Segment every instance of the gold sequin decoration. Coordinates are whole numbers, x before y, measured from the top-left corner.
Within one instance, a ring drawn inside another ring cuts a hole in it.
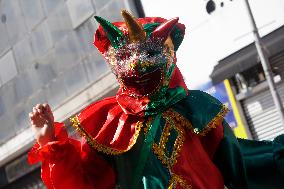
[[[93,148],[100,152],[110,155],[117,155],[126,152],[131,149],[136,142],[137,139],[142,126],[143,126],[143,122],[141,121],[139,121],[136,123],[134,136],[132,141],[128,148],[124,150],[118,150],[107,146],[99,143],[92,137],[80,126],[80,122],[77,116],[75,116],[71,118],[70,119],[71,124],[81,136],[86,138],[88,144]]]
[[[177,119],[178,118],[173,116],[173,114],[175,114],[172,110],[168,110],[162,114],[162,116],[166,121],[165,125],[162,132],[160,139],[159,144],[155,143],[153,144],[153,148],[152,148],[154,153],[163,164],[166,165],[170,170],[177,161],[177,158],[182,148],[184,140],[185,140],[185,129],[184,124]],[[177,137],[174,143],[173,149],[171,154],[168,153],[166,147],[171,131],[171,130],[175,130],[177,133]]]
[[[212,129],[219,125],[228,111],[228,108],[225,106],[223,106],[220,111],[207,125],[203,130],[199,131],[198,128],[194,128],[189,120],[185,118],[180,114],[171,109],[168,110],[163,113],[163,118],[167,121],[163,129],[160,140],[158,144],[154,143],[153,146],[153,151],[161,161],[165,165],[170,169],[177,161],[177,158],[180,152],[184,142],[186,129],[191,132],[199,136],[205,136]],[[172,153],[169,157],[166,148],[166,144],[167,144],[172,128],[178,133],[173,148]],[[145,122],[144,133],[146,134],[151,124],[152,120],[150,119]]]
[[[187,128],[189,131],[193,132],[194,128],[189,120],[185,118],[180,114],[172,109],[168,109],[170,110],[167,110],[164,114],[169,117],[176,122],[180,124],[183,128]]]
[[[206,136],[208,132],[212,129],[217,127],[222,121],[224,118],[224,117],[229,111],[228,107],[227,107],[224,105],[223,105],[220,111],[207,125],[202,131],[197,134],[201,136]]]
[[[215,128],[221,123],[224,118],[224,117],[228,112],[229,110],[224,104],[221,109],[217,115],[201,130],[197,129],[199,128],[194,128],[189,120],[185,118],[180,114],[172,110],[169,110],[168,112],[169,116],[176,120],[176,121],[180,123],[186,128],[193,133],[200,136],[206,136],[208,132]]]
[[[172,189],[177,188],[175,187],[179,184],[182,188],[187,189],[192,189],[192,186],[189,184],[187,182],[183,177],[173,173],[171,179],[169,183],[169,185],[168,189]]]
[[[147,135],[149,128],[150,130],[151,123],[152,123],[154,119],[151,115],[151,117],[148,117],[144,122],[143,129],[144,127],[144,134],[146,137],[146,133]]]

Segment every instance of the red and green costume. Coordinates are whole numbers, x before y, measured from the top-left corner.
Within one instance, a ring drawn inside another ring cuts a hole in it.
[[[29,153],[29,159],[31,163],[42,162],[42,179],[48,188],[61,189],[112,189],[116,188],[129,189],[165,189],[169,188],[184,189],[223,189],[225,184],[229,189],[266,189],[279,189],[284,187],[284,157],[283,137],[279,137],[273,142],[261,142],[242,140],[237,140],[224,119],[227,109],[217,100],[204,92],[187,89],[180,72],[176,65],[175,53],[183,38],[185,27],[179,23],[177,18],[169,20],[161,18],[147,18],[135,19],[128,12],[122,11],[125,22],[111,23],[99,17],[95,18],[101,25],[95,35],[95,45],[108,61],[121,86],[116,96],[108,98],[90,105],[70,120],[72,124],[83,137],[81,141],[68,137],[63,123],[56,123],[56,141],[49,143],[42,147],[36,144]]]

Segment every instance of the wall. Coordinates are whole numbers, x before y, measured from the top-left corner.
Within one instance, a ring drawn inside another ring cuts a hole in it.
[[[69,116],[85,106],[93,100],[103,96],[109,91],[117,87],[115,80],[105,62],[93,45],[93,34],[98,26],[93,17],[95,14],[101,16],[111,21],[116,21],[121,20],[120,13],[121,9],[130,9],[135,13],[135,6],[127,1],[114,0],[13,0],[0,0],[0,114],[0,165],[2,165],[10,159],[13,158],[12,154],[18,154],[28,149],[33,141],[32,133],[29,127],[28,113],[35,104],[40,103],[48,102],[51,106],[55,113],[56,121],[64,121]]]

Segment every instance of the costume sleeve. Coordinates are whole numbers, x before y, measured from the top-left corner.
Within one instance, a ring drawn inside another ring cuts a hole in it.
[[[284,135],[277,136],[273,141],[258,141],[239,139],[240,148],[243,154],[245,164],[247,172],[248,181],[249,189],[282,189],[284,186]]]
[[[225,184],[229,189],[246,189],[244,188],[253,189],[282,189],[284,185],[284,135],[279,136],[272,141],[258,141],[241,139],[237,139],[234,135],[231,129],[225,121],[223,123],[224,135],[214,156],[214,162],[222,173],[224,178]]]
[[[63,124],[59,123],[55,124],[56,141],[50,142],[44,146],[41,147],[36,143],[29,153],[28,159],[31,164],[42,162],[42,168],[41,177],[48,189],[98,189],[113,189],[115,186],[115,175],[113,170],[109,164],[95,151],[89,147],[89,146],[84,140],[81,142],[75,139],[69,138]]]
[[[215,151],[213,162],[214,160],[215,165],[218,167],[222,174],[224,179],[224,182],[228,189],[247,189],[247,177],[246,173],[245,166],[239,143],[231,129],[225,121],[223,121],[223,127],[224,135],[222,140],[221,140],[216,152]]]

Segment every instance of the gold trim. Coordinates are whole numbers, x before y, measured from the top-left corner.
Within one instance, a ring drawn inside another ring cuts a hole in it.
[[[175,163],[176,163],[184,142],[185,140],[185,129],[184,122],[182,122],[175,117],[175,114],[179,114],[171,110],[167,110],[169,111],[164,112],[162,117],[166,120],[166,123],[163,129],[160,139],[159,144],[154,143],[152,148],[154,153],[161,162],[165,165],[166,165],[170,170]],[[177,133],[177,137],[174,144],[173,149],[171,154],[167,151],[166,146],[167,143],[172,129],[174,129]],[[186,123],[189,124],[189,122]]]
[[[148,132],[148,130],[149,130],[152,123],[154,119],[152,116],[150,117],[149,117],[145,120],[144,125],[144,135],[146,136]]]
[[[188,184],[186,180],[181,176],[173,173],[172,176],[171,180],[170,180],[168,189],[172,189],[176,188],[177,184],[179,184],[182,188],[187,189],[192,189],[192,185]]]
[[[142,121],[138,121],[136,124],[135,129],[134,138],[128,148],[124,150],[118,150],[107,146],[99,143],[92,137],[80,126],[80,122],[77,116],[73,116],[75,117],[70,118],[70,122],[73,124],[71,124],[75,129],[81,136],[86,138],[88,144],[95,149],[100,152],[110,155],[116,155],[121,154],[130,150],[136,142],[137,139],[142,126],[143,126],[143,122]]]
[[[229,110],[226,105],[222,105],[222,107],[218,114],[217,114],[200,132],[198,128],[194,128],[189,120],[184,117],[180,114],[171,109],[168,110],[167,113],[168,114],[173,118],[182,124],[183,126],[184,127],[188,129],[193,133],[200,136],[206,136],[208,132],[212,129],[217,127],[219,123],[223,120],[225,115],[229,112]]]
[[[165,114],[166,115],[167,115],[177,122],[180,123],[181,123],[182,127],[189,129],[192,133],[194,129],[194,128],[189,120],[185,118],[180,114],[172,109],[170,109],[166,111]]]
[[[222,107],[218,114],[213,118],[201,132],[197,133],[198,135],[202,136],[206,136],[209,131],[211,131],[211,129],[216,128],[224,118],[224,117],[229,111],[228,107],[224,105],[222,105]]]

